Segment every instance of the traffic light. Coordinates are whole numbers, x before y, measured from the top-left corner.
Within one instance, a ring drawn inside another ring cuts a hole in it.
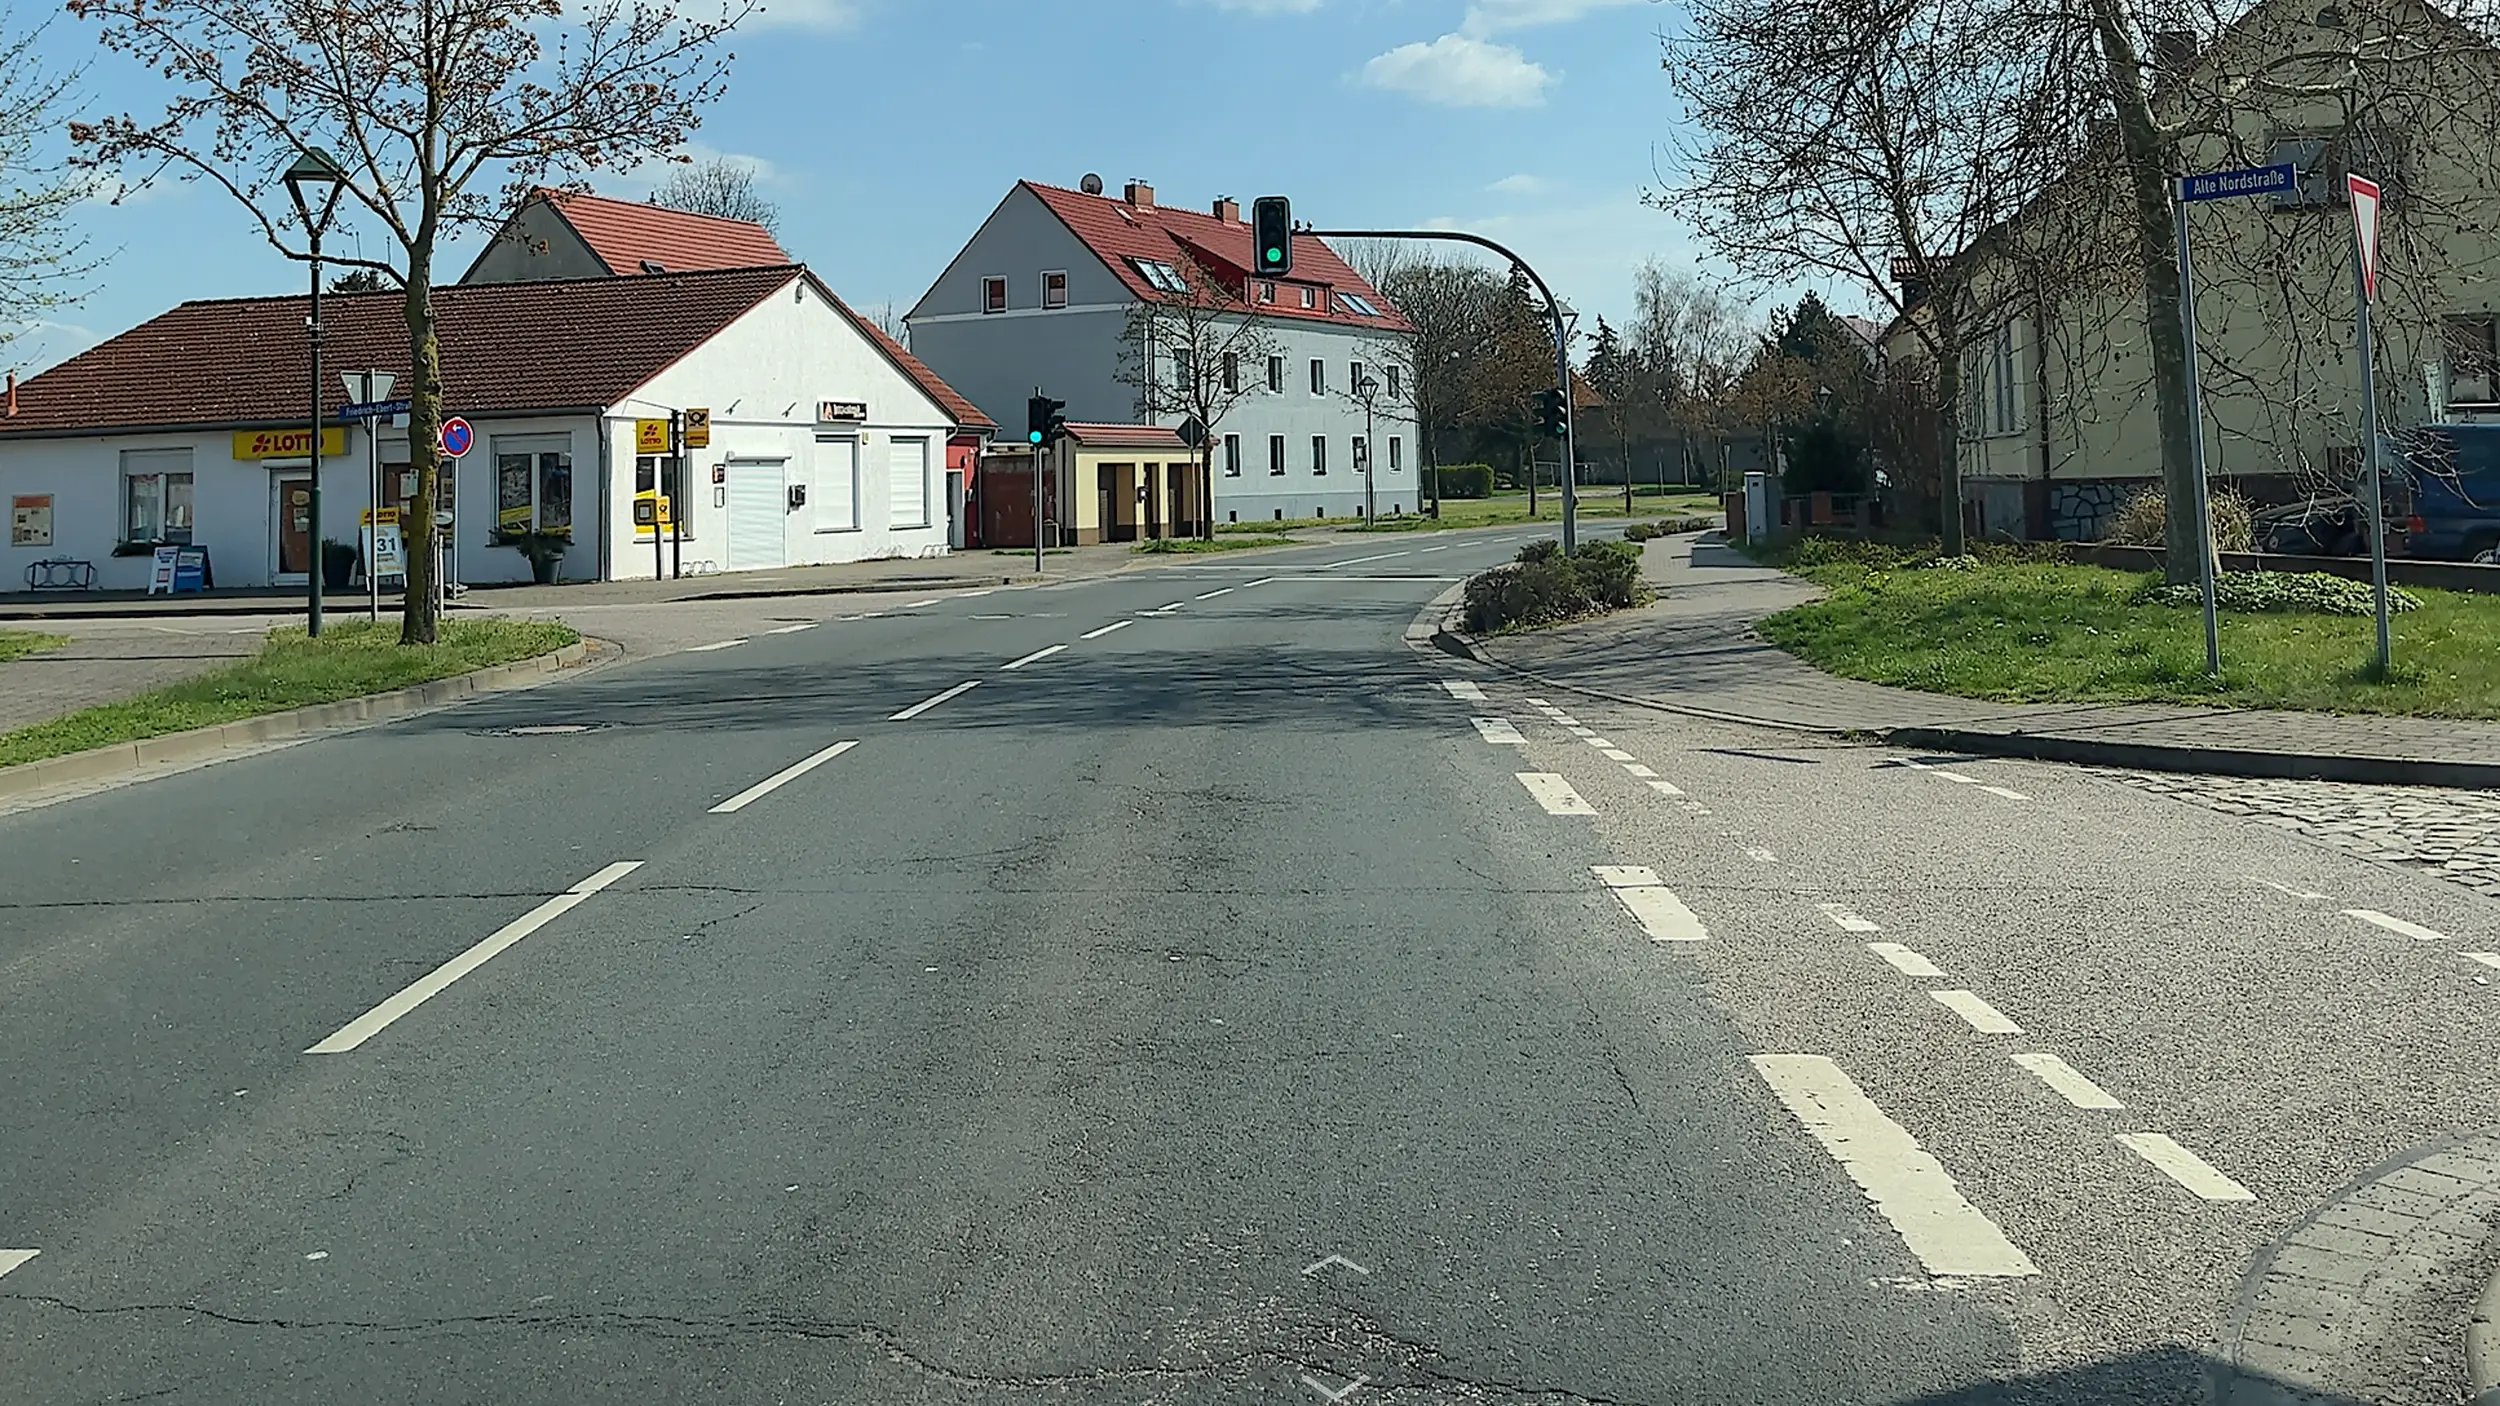
[[[1537,392],[1535,397],[1537,430],[1542,436],[1559,439],[1565,435],[1567,419],[1562,392],[1555,388],[1547,388]]]
[[[1289,199],[1281,196],[1258,197],[1253,205],[1254,271],[1259,277],[1275,277],[1289,274],[1292,266],[1292,224]]]
[[[1060,412],[1064,409],[1064,401],[1036,395],[1028,399],[1028,444],[1038,446],[1054,442],[1065,433],[1065,422]]]

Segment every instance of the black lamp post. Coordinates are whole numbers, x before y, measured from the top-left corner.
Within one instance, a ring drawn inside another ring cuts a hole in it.
[[[283,181],[310,237],[310,310],[307,320],[311,367],[311,403],[308,498],[309,543],[307,635],[317,637],[323,627],[324,549],[321,512],[322,388],[321,369],[321,239],[343,188],[345,173],[325,151],[310,147],[284,172]]]
[[[1377,511],[1374,470],[1376,465],[1374,445],[1374,399],[1379,389],[1379,382],[1366,371],[1360,374],[1353,387],[1354,393],[1364,408],[1366,429],[1363,441],[1363,464],[1366,523],[1376,521]]]

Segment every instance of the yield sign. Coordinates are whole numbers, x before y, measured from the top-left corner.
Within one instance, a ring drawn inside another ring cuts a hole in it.
[[[2358,175],[2348,175],[2349,196],[2355,223],[2355,232],[2365,299],[2375,301],[2379,244],[2379,215],[2382,190],[2377,183]]]

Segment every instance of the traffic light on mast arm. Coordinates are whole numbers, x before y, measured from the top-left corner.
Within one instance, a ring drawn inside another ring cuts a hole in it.
[[[1053,444],[1066,434],[1066,422],[1063,415],[1064,401],[1036,395],[1028,399],[1028,443],[1035,446]]]
[[[1289,198],[1279,197],[1257,197],[1253,204],[1254,271],[1260,278],[1289,275],[1292,265],[1292,223]]]
[[[1564,435],[1568,423],[1562,391],[1550,387],[1537,392],[1535,397],[1537,430],[1543,437],[1559,439]]]

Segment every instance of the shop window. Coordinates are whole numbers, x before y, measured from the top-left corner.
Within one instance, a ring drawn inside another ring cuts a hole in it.
[[[572,526],[572,463],[568,445],[563,439],[541,440],[496,440],[493,450],[496,469],[496,530],[504,532],[536,531],[569,533]]]
[[[121,456],[124,486],[123,540],[128,542],[190,544],[193,540],[194,479],[190,449],[157,451],[125,451]]]

